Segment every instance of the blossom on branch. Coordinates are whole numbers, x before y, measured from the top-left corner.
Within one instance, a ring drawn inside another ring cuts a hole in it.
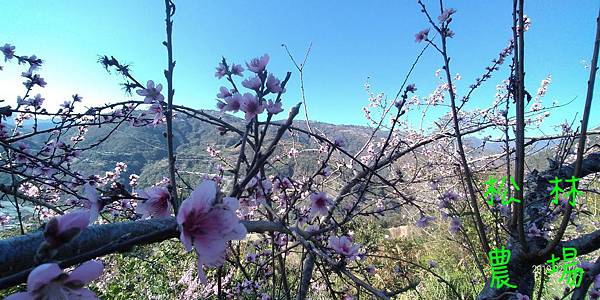
[[[438,16],[438,21],[439,19],[440,23],[443,23],[449,19],[451,15],[455,13],[457,11],[453,8],[449,8],[449,9],[444,10],[440,16]]]
[[[265,70],[267,63],[268,65],[269,59],[269,55],[265,53],[262,57],[258,58],[254,58],[248,63],[246,63],[248,70],[255,73],[259,73]]]
[[[279,79],[274,76],[272,75],[274,74],[269,74],[267,78],[266,85],[268,89],[271,93],[280,93],[280,92],[284,93],[285,91],[285,89],[281,87],[281,83]]]
[[[77,211],[71,212],[64,215],[53,218],[46,224],[43,234],[46,242],[55,247],[68,242],[75,238],[80,232],[88,226],[90,218],[90,211],[86,209],[82,209]]]
[[[82,264],[69,274],[64,273],[57,263],[49,263],[43,264],[35,268],[29,275],[27,281],[27,291],[18,293],[9,296],[4,300],[16,300],[47,299],[84,300],[99,299],[92,291],[84,287],[84,285],[96,279],[102,274],[104,266],[100,261],[92,260]]]
[[[273,102],[272,100],[268,100],[268,103],[266,108],[267,112],[273,114],[277,114],[283,111],[281,102]]]
[[[207,282],[206,276],[203,270],[203,266],[216,267],[222,265],[225,259],[227,243],[232,240],[240,240],[245,238],[247,231],[243,224],[240,223],[238,218],[235,213],[239,205],[237,198],[227,197],[223,198],[222,202],[218,202],[217,195],[217,185],[214,181],[206,180],[197,186],[188,198],[183,201],[177,215],[177,221],[181,233],[179,238],[187,251],[191,251],[193,247],[198,255],[198,270],[200,279],[205,283]]]
[[[139,193],[139,196],[147,199],[145,201],[139,204],[136,208],[136,212],[142,214],[142,218],[153,217],[166,217],[170,216],[172,209],[171,201],[171,196],[168,190],[164,187],[155,186],[146,189]]]
[[[360,247],[360,244],[356,244],[347,236],[335,237],[333,236],[329,238],[329,247],[341,255],[346,256],[350,260],[355,260],[358,255],[358,251]]]
[[[261,79],[257,76],[256,76],[249,78],[245,79],[242,83],[243,86],[249,89],[255,90],[255,91],[259,90],[262,84]]]
[[[244,93],[243,98],[241,106],[241,110],[245,112],[245,120],[248,121],[252,120],[253,118],[262,113],[263,113],[265,108],[263,103],[256,96],[249,93]]]
[[[327,216],[327,215],[329,211],[329,206],[333,204],[333,201],[329,198],[327,196],[325,192],[320,192],[318,193],[313,193],[310,197],[311,201],[310,214],[313,216]]]
[[[415,42],[420,43],[422,41],[427,39],[428,35],[430,29],[429,28],[419,31],[415,36]]]
[[[13,58],[14,56],[14,52],[15,46],[13,46],[9,44],[5,44],[4,46],[0,47],[0,51],[4,54],[5,58],[5,62]]]
[[[223,102],[219,101],[217,105],[218,108],[223,112],[234,112],[234,113],[239,111],[242,105],[243,98],[241,94],[237,93],[234,93],[234,94],[230,96],[225,98],[225,102]]]
[[[148,80],[147,83],[147,87],[144,89],[140,89],[136,90],[136,93],[141,96],[145,96],[144,101],[146,103],[151,103],[155,101],[160,102],[164,101],[164,97],[161,93],[162,88],[162,84],[159,84],[155,86],[154,82],[152,80]]]

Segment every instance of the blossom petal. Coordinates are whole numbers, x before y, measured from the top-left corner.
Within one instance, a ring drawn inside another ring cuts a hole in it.
[[[69,213],[59,217],[58,220],[59,232],[63,232],[69,229],[74,228],[78,228],[82,230],[88,226],[91,215],[90,210],[85,209],[82,209]]]
[[[4,300],[30,300],[35,298],[35,297],[32,293],[28,292],[20,292],[15,294],[14,294],[7,296],[9,297],[4,298]]]
[[[217,191],[217,187],[215,182],[210,180],[205,180],[194,189],[190,196],[187,200],[192,200],[194,210],[197,210],[201,212],[207,212],[213,204],[215,200]]]
[[[33,291],[37,290],[47,284],[54,279],[63,273],[61,268],[55,263],[47,263],[39,266],[32,270],[28,277],[27,283],[28,291]]]
[[[98,278],[102,273],[104,268],[103,263],[97,260],[91,260],[82,264],[78,267],[72,272],[70,273],[69,277],[68,282],[77,281],[81,282],[85,284],[94,280]]]

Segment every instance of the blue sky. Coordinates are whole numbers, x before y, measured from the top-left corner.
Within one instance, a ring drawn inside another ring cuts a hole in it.
[[[305,70],[305,85],[310,117],[323,122],[366,125],[361,108],[368,103],[363,86],[368,77],[374,92],[384,92],[392,98],[422,45],[414,43],[414,33],[428,26],[415,1],[206,1],[178,0],[174,22],[174,52],[177,63],[175,70],[176,103],[199,108],[214,109],[217,89],[226,82],[214,78],[214,69],[223,55],[231,62],[241,63],[267,52],[272,57],[268,68],[282,79],[288,70],[293,72],[284,100],[284,109],[300,101],[299,76],[281,45],[286,43],[297,59],[301,59],[308,45],[312,42],[312,52]],[[2,1],[0,42],[16,45],[17,54],[29,55],[36,54],[47,61],[41,73],[48,83],[47,87],[38,91],[47,98],[50,106],[56,106],[75,92],[81,94],[88,105],[127,99],[118,85],[120,78],[106,73],[96,61],[100,54],[113,55],[121,60],[132,64],[135,76],[142,81],[151,79],[164,84],[163,70],[166,64],[166,52],[161,43],[165,38],[163,0],[44,1]],[[549,105],[555,100],[564,103],[576,97],[574,104],[553,112],[546,127],[560,123],[582,111],[588,74],[581,60],[590,61],[595,30],[595,19],[599,4],[596,0],[565,1],[548,1],[532,0],[526,4],[526,14],[532,19],[532,26],[526,37],[526,74],[528,90],[534,94],[541,80],[551,73],[553,79],[543,104]],[[447,1],[447,7],[458,9],[451,26],[456,34],[449,45],[453,73],[461,73],[462,79],[457,86],[461,95],[511,38],[510,19],[512,0],[497,1]],[[434,51],[428,51],[416,69],[410,81],[417,84],[419,96],[428,96],[438,82],[433,73],[441,67],[441,58]],[[23,90],[19,76],[22,70],[15,63],[0,63],[6,67],[0,74],[0,98],[12,103]],[[496,84],[506,77],[506,72],[500,72],[474,95],[468,107],[483,107],[492,103]],[[597,89],[591,125],[600,125],[600,107]],[[438,16],[437,1],[425,1]],[[448,108],[440,108],[436,115],[444,113]]]

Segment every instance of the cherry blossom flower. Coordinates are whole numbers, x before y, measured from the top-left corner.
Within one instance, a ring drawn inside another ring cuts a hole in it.
[[[426,40],[430,29],[428,28],[427,28],[418,32],[415,36],[415,42],[419,43],[424,40]]]
[[[232,93],[226,87],[222,86],[221,88],[220,86],[220,91],[217,95],[217,98],[223,99],[227,99],[225,98],[232,96]]]
[[[243,98],[241,106],[241,110],[245,112],[245,120],[248,121],[252,120],[255,117],[263,112],[265,108],[263,103],[256,96],[249,93],[244,93]]]
[[[263,71],[266,67],[269,61],[269,55],[265,53],[262,57],[258,58],[254,58],[248,63],[246,63],[248,70],[255,73],[259,73]]]
[[[278,102],[273,102],[272,100],[268,100],[268,103],[266,108],[267,112],[273,114],[277,114],[283,111],[282,107],[282,103],[280,101]]]
[[[32,99],[30,99],[28,104],[32,106],[34,106],[35,109],[39,109],[42,105],[45,99],[44,97],[43,99],[39,93]]]
[[[225,111],[225,112],[229,111],[234,112],[234,113],[239,111],[242,105],[243,98],[241,94],[235,92],[232,96],[225,98],[225,102],[219,102],[224,104],[220,107],[221,111]]]
[[[233,75],[242,76],[243,76],[242,72],[243,74],[244,69],[241,65],[237,64],[233,64],[231,68],[231,72]]]
[[[312,216],[316,216],[320,215],[323,216],[327,216],[327,215],[329,211],[329,206],[333,204],[331,199],[327,197],[326,193],[324,192],[320,192],[318,193],[314,193],[310,196],[311,202],[310,213]]]
[[[216,76],[219,80],[220,79],[227,74],[227,70],[225,65],[223,63],[218,63],[220,64],[216,67],[215,78]]]
[[[150,108],[149,111],[155,114],[155,116],[152,122],[153,125],[155,126],[159,124],[163,121],[164,116],[162,104],[160,103],[153,103]]]
[[[171,201],[171,196],[167,189],[164,187],[153,186],[155,187],[150,187],[139,193],[139,196],[146,199],[144,202],[139,204],[136,208],[136,212],[143,214],[142,218],[151,217],[166,217],[170,216],[172,210]]]
[[[100,299],[90,290],[82,286],[96,279],[102,274],[104,266],[101,261],[92,260],[82,264],[69,274],[64,273],[57,263],[49,263],[43,264],[35,268],[29,275],[27,281],[27,291],[18,293],[9,296],[4,300],[15,300],[48,299],[83,300]]]
[[[257,76],[253,76],[253,77],[245,79],[242,83],[243,86],[249,89],[255,90],[255,91],[259,89],[261,87],[262,83],[259,77]]]
[[[271,74],[269,74],[267,78],[266,86],[271,93],[276,93],[285,92],[285,89],[282,88],[280,80]]]
[[[335,237],[333,236],[329,238],[329,247],[338,253],[346,257],[350,260],[355,260],[358,255],[358,251],[360,247],[360,244],[356,244],[347,236]]]
[[[224,197],[222,203],[217,203],[217,186],[214,181],[206,180],[197,186],[188,198],[183,201],[177,215],[177,221],[181,232],[180,238],[186,250],[190,251],[194,248],[198,256],[198,270],[200,279],[205,283],[207,282],[206,276],[203,270],[203,266],[215,267],[222,265],[225,259],[227,244],[230,240],[240,240],[245,238],[246,234],[246,229],[239,221],[235,213],[239,205],[238,199],[230,197]]]
[[[0,51],[4,54],[5,60],[4,59],[5,62],[13,58],[14,56],[14,52],[15,46],[13,46],[9,44],[6,44],[2,47],[0,47]]]
[[[440,16],[438,16],[438,20],[442,23],[448,20],[452,14],[453,14],[457,11],[453,8],[449,8],[449,9],[444,10]]]
[[[414,84],[410,84],[406,87],[406,91],[408,92],[412,92],[413,93],[417,91],[416,85],[413,83]]]
[[[140,89],[136,90],[136,93],[141,96],[145,96],[144,101],[144,103],[151,103],[155,101],[159,102],[164,101],[164,96],[160,93],[162,89],[162,84],[159,84],[155,86],[154,82],[152,80],[148,80],[147,83],[147,87],[144,89]]]
[[[86,209],[81,209],[51,219],[44,228],[44,237],[47,243],[54,247],[61,245],[70,241],[74,238],[84,229],[88,226],[90,218],[90,211]]]

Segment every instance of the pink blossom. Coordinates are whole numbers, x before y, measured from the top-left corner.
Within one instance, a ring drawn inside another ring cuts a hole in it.
[[[442,23],[448,20],[452,14],[453,14],[457,11],[453,8],[449,8],[449,9],[444,10],[440,16],[438,16],[438,20]]]
[[[276,93],[285,92],[285,89],[282,88],[280,80],[271,74],[269,74],[267,78],[266,86],[271,93]]]
[[[160,103],[153,103],[149,109],[149,111],[155,114],[155,116],[152,122],[152,124],[156,126],[162,122],[164,117],[162,104]]]
[[[1,50],[5,57],[5,62],[8,60],[12,59],[14,56],[14,52],[15,46],[13,46],[9,44],[6,44],[2,47],[0,47],[0,52]]]
[[[325,192],[321,192],[317,193],[314,193],[310,196],[311,202],[310,212],[312,216],[319,216],[317,215],[325,216],[328,214],[329,210],[329,206],[332,205],[332,199],[328,198]]]
[[[235,92],[232,96],[225,98],[225,102],[219,102],[224,104],[220,107],[221,111],[229,111],[234,112],[234,113],[239,111],[242,105],[243,98],[241,94]]]
[[[248,70],[255,73],[259,73],[263,71],[266,67],[269,61],[269,55],[265,53],[262,57],[258,58],[254,58],[248,63],[246,63]]]
[[[280,101],[278,102],[273,102],[272,100],[268,100],[267,109],[266,107],[267,112],[273,114],[277,114],[283,111],[282,107],[282,103]]]
[[[153,101],[157,101],[159,102],[164,101],[164,96],[160,93],[162,89],[162,84],[159,84],[155,86],[154,82],[152,80],[148,80],[147,83],[147,87],[144,89],[140,89],[136,90],[136,93],[141,96],[145,96],[144,101],[144,103],[152,103]]]
[[[224,64],[223,63],[218,63],[220,64],[216,67],[215,78],[216,76],[219,80],[220,79],[227,74],[227,70]]]
[[[261,87],[262,83],[259,77],[257,76],[253,76],[253,77],[245,79],[242,83],[243,86],[249,89],[256,90],[257,90]]]
[[[246,233],[246,229],[239,221],[235,213],[239,205],[238,199],[230,197],[224,197],[222,203],[217,203],[217,186],[214,181],[206,180],[197,186],[188,198],[182,203],[177,216],[177,221],[181,232],[180,238],[186,250],[191,251],[193,247],[198,255],[198,271],[201,280],[206,283],[207,279],[203,271],[203,265],[214,267],[222,265],[225,259],[227,244],[230,240],[240,240],[245,238]]]
[[[85,197],[89,202],[90,208],[90,212],[89,225],[95,222],[104,206],[101,200],[95,187],[94,187],[88,183],[84,185],[84,193]]]
[[[224,99],[233,95],[231,93],[226,87],[222,86],[221,88],[220,86],[220,92],[217,94],[217,98]]]
[[[241,65],[237,64],[233,64],[231,70],[232,74],[235,75],[239,76],[243,76],[242,72],[243,74],[244,69]]]
[[[90,290],[82,286],[96,279],[102,274],[104,266],[100,261],[92,260],[82,264],[69,274],[64,273],[57,263],[49,263],[43,264],[37,267],[29,274],[27,282],[27,292],[21,292],[9,296],[4,300],[15,300],[48,299],[83,300],[100,299]]]
[[[143,214],[142,218],[151,217],[166,217],[170,216],[172,210],[171,201],[171,196],[169,192],[166,188],[162,187],[154,186],[156,187],[150,187],[139,193],[139,196],[147,199],[145,201],[139,204],[136,208],[136,212]]]
[[[90,211],[86,209],[81,209],[52,219],[48,222],[44,230],[44,238],[49,244],[55,247],[68,242],[74,238],[84,229],[88,226],[90,218]]]
[[[34,106],[34,108],[39,109],[42,105],[45,100],[45,98],[42,98],[40,94],[38,93],[34,98],[29,100],[29,105]]]
[[[263,112],[265,108],[263,103],[256,96],[249,93],[244,93],[243,98],[241,106],[241,110],[245,112],[245,120],[248,121],[252,120],[255,117]]]
[[[356,244],[352,242],[351,238],[346,236],[336,237],[333,236],[329,238],[329,247],[338,253],[342,255],[347,257],[348,259],[353,260],[358,256],[358,251],[361,244]]]
[[[424,40],[426,40],[430,29],[429,28],[419,31],[415,36],[415,42],[419,43]]]

